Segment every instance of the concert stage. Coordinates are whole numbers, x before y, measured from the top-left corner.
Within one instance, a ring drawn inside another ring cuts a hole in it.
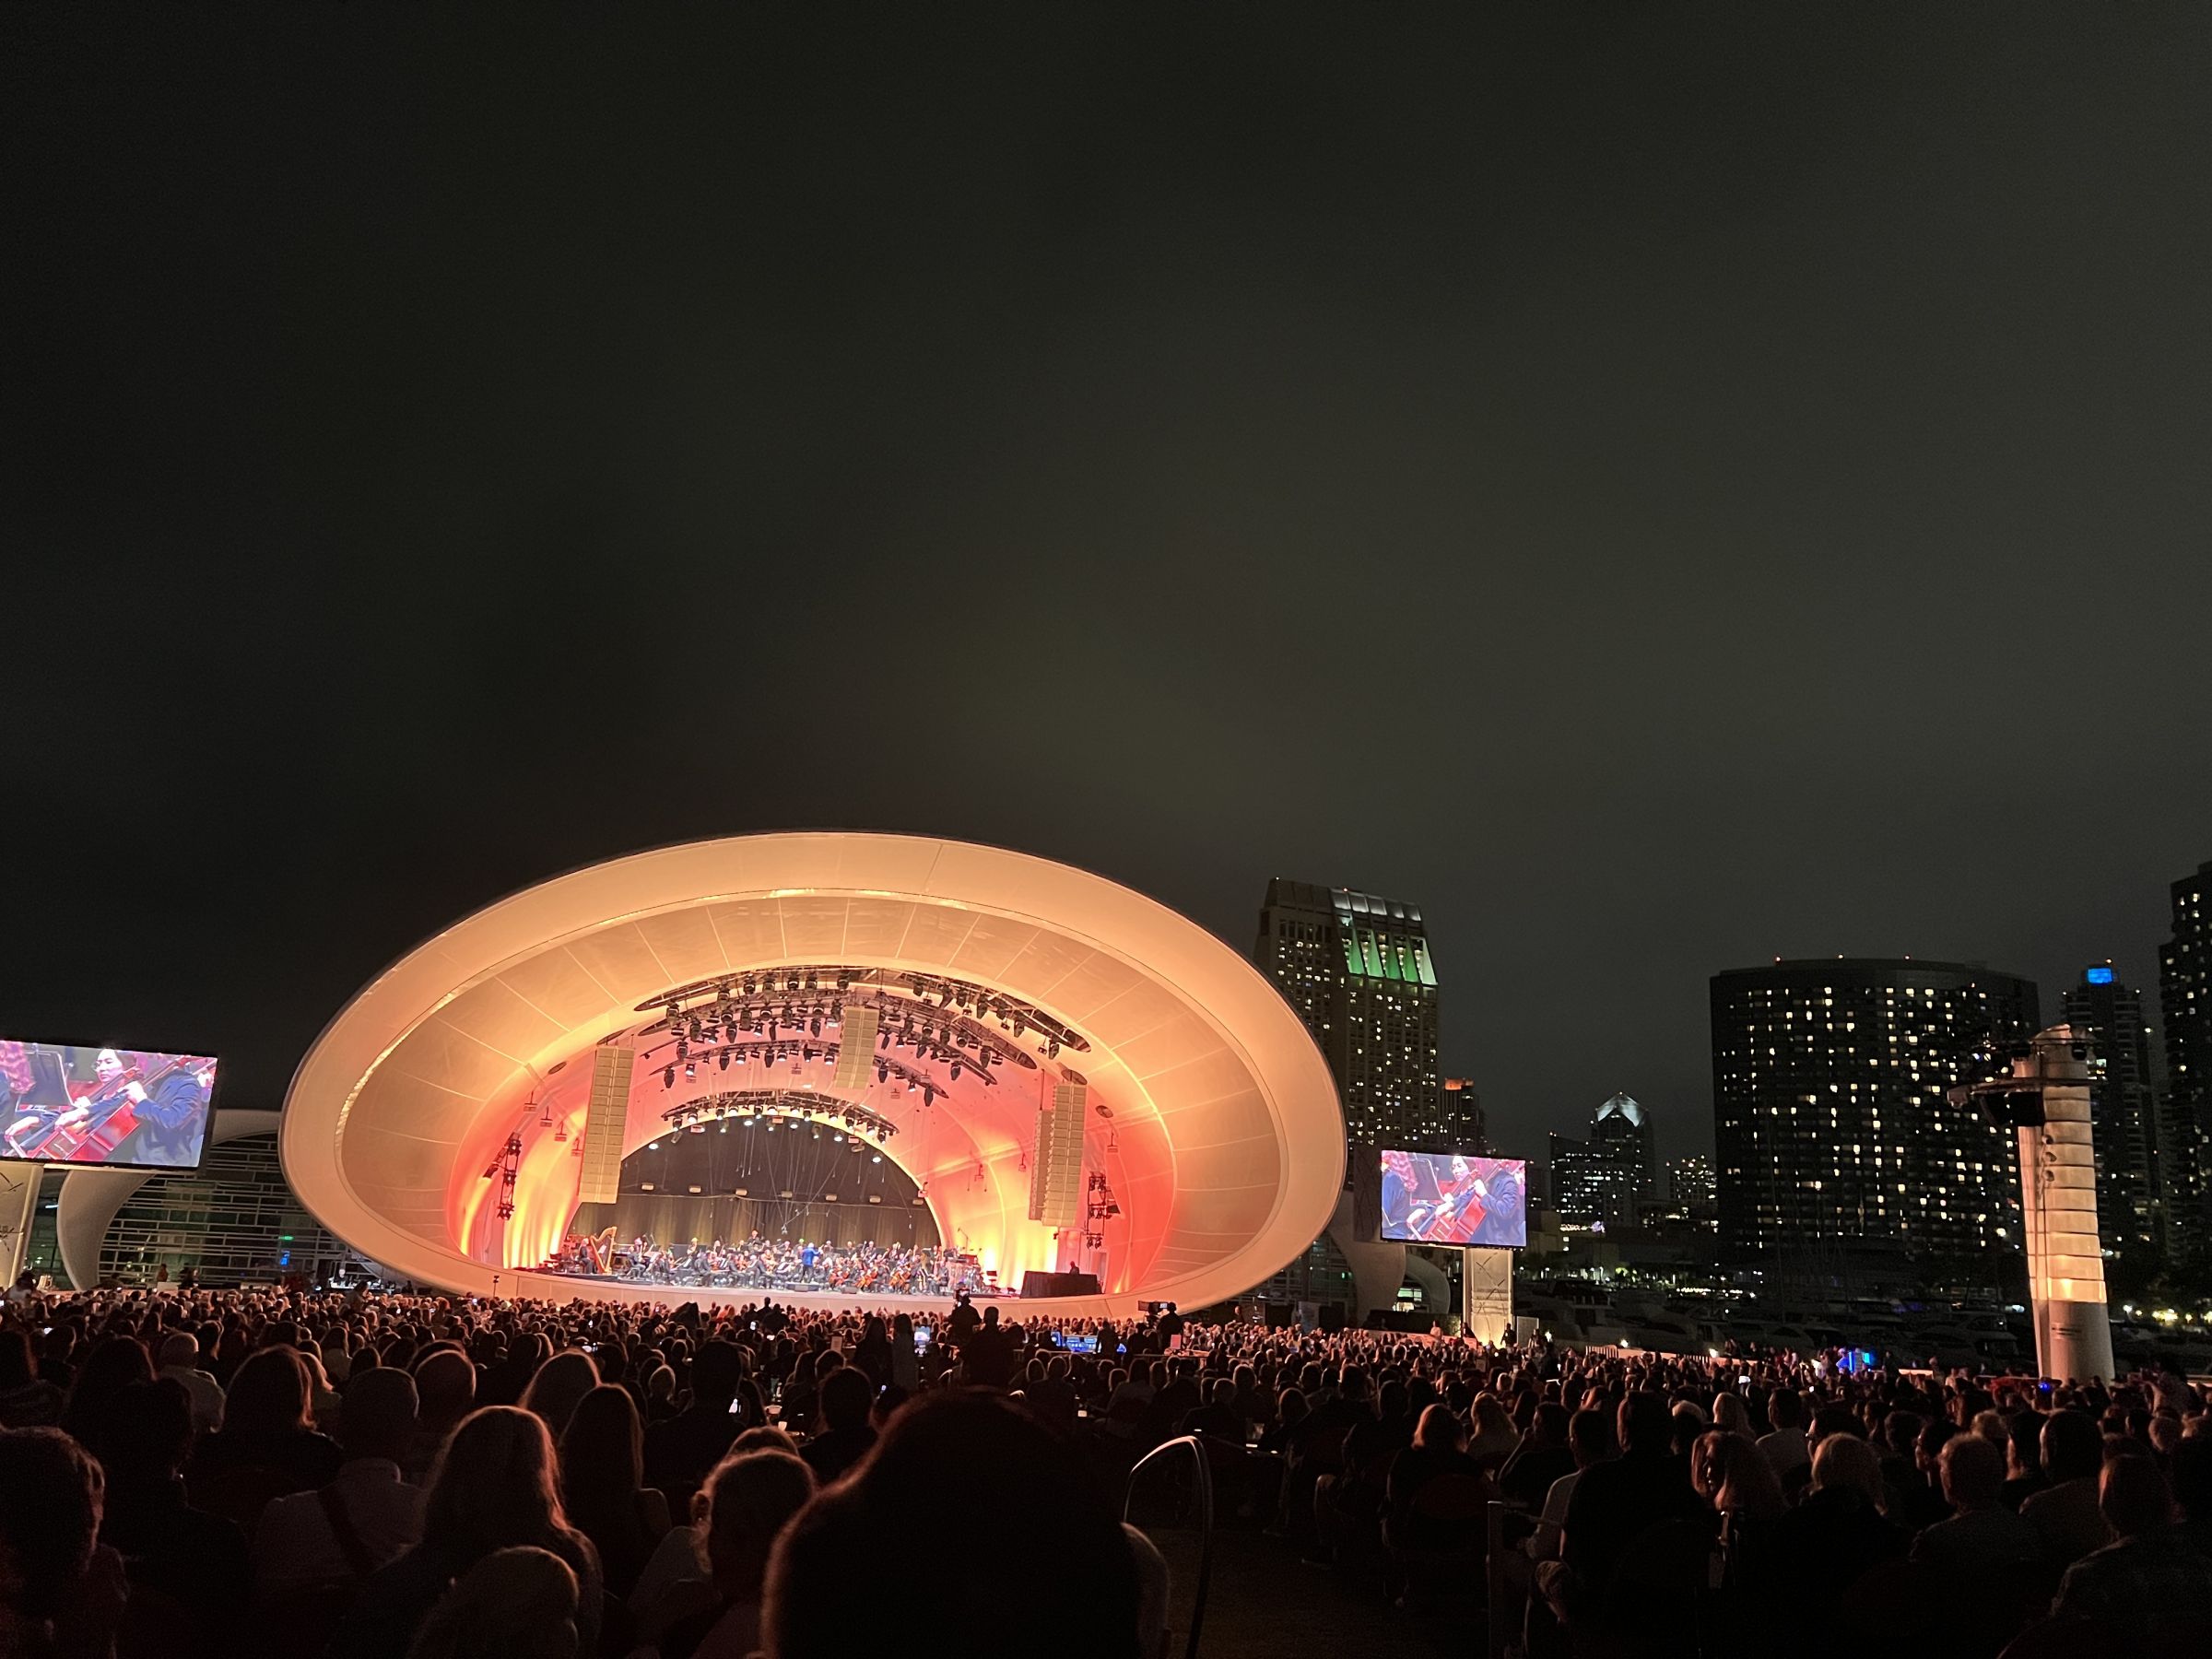
[[[922,1324],[946,1316],[955,1304],[951,1295],[859,1295],[830,1291],[768,1291],[757,1288],[723,1288],[634,1283],[624,1279],[504,1271],[498,1276],[496,1296],[561,1302],[576,1300],[631,1303],[644,1301],[673,1309],[692,1301],[703,1308],[756,1306],[770,1299],[782,1308],[833,1312],[907,1312]],[[1002,1321],[1025,1323],[1128,1316],[1115,1312],[1106,1296],[1027,1299],[1003,1293],[971,1299],[978,1309],[998,1306]]]
[[[712,841],[642,853],[555,877],[457,922],[380,974],[333,1019],[299,1066],[281,1113],[280,1151],[288,1184],[324,1228],[394,1276],[469,1295],[736,1302],[759,1294],[575,1280],[535,1271],[582,1228],[620,1237],[787,1237],[853,1246],[871,1230],[884,1245],[960,1250],[1007,1286],[1071,1265],[1098,1277],[1104,1293],[998,1302],[1021,1320],[1134,1314],[1149,1300],[1200,1307],[1243,1292],[1302,1253],[1328,1222],[1344,1185],[1346,1127],[1330,1072],[1296,1013],[1242,955],[1166,907],[1096,876],[1018,853],[926,837],[802,832]],[[811,1294],[805,1306],[946,1308],[945,1300]],[[724,1157],[675,1156],[676,1137],[724,1144]]]

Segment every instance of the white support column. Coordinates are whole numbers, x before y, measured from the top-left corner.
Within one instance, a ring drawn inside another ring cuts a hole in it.
[[[1502,1346],[1512,1341],[1514,1334],[1512,1284],[1514,1253],[1511,1248],[1470,1246],[1464,1251],[1463,1277],[1463,1322],[1466,1336]]]
[[[28,1253],[29,1234],[35,1218],[37,1195],[45,1168],[41,1163],[0,1162],[0,1287],[12,1285],[21,1271]]]

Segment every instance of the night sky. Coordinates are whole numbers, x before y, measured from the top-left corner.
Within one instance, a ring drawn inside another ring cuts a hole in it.
[[[0,18],[6,189],[5,912],[0,1031],[219,1049],[229,1104],[273,1104],[320,1025],[381,966],[462,912],[573,865],[676,840],[794,827],[914,830],[1006,844],[1087,866],[1159,897],[1247,951],[1268,876],[1364,888],[1423,906],[1441,974],[1446,1069],[1476,1077],[1509,1151],[1625,1088],[1653,1106],[1666,1154],[1710,1144],[1706,977],[1776,955],[1904,954],[1983,959],[2057,990],[2093,959],[2152,982],[2168,883],[2212,855],[2212,16],[2200,6],[1544,7],[1512,22],[1409,7],[630,9],[142,8],[46,6]]]

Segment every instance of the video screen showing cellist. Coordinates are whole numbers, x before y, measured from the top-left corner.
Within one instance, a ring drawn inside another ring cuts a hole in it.
[[[1524,1247],[1526,1241],[1524,1161],[1473,1155],[1387,1150],[1382,1151],[1382,1238],[1388,1241],[1443,1245]]]
[[[215,1057],[115,1048],[0,1041],[0,1158],[59,1164],[172,1169],[197,1167],[205,1151],[217,1066]]]

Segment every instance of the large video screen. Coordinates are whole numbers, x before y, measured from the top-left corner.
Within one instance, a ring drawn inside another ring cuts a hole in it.
[[[1382,1240],[1451,1246],[1524,1246],[1526,1242],[1524,1161],[1453,1153],[1428,1153],[1384,1150],[1381,1152]]]
[[[0,1041],[0,1158],[61,1164],[170,1169],[196,1167],[204,1157],[218,1064],[215,1057],[124,1049]]]

